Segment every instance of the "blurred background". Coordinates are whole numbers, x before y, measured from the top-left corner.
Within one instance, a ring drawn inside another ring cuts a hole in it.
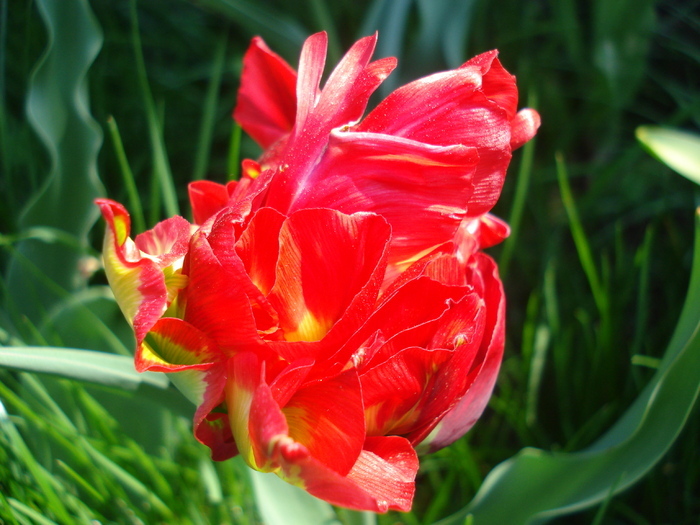
[[[252,36],[259,35],[294,67],[304,38],[315,31],[329,32],[329,70],[356,38],[379,31],[376,57],[397,56],[400,64],[379,95],[419,76],[457,66],[478,53],[497,47],[502,64],[517,77],[521,105],[538,109],[543,121],[536,139],[515,154],[495,214],[511,222],[512,237],[489,252],[498,260],[508,296],[507,352],[494,396],[480,423],[456,444],[423,460],[413,513],[380,516],[379,523],[429,524],[466,506],[491,468],[526,446],[563,451],[581,450],[615,422],[652,376],[678,318],[687,289],[691,264],[696,187],[647,154],[634,137],[639,125],[671,126],[697,132],[700,125],[700,2],[693,0],[333,0],[170,0],[64,2],[5,0],[0,2],[0,264],[3,301],[0,330],[2,345],[54,345],[127,354],[133,346],[129,329],[110,296],[97,260],[103,229],[91,200],[99,194],[123,202],[133,214],[135,233],[176,212],[188,217],[186,183],[199,177],[224,182],[237,174],[238,159],[260,154],[253,144],[231,122],[243,55]],[[137,393],[125,394],[50,377],[0,370],[0,415],[9,430],[0,436],[0,522],[42,523],[33,513],[59,524],[99,518],[104,523],[257,523],[245,471],[237,460],[215,465],[190,435],[187,406],[169,398],[165,405]],[[563,523],[691,524],[700,517],[700,419],[696,408],[675,446],[640,484],[598,507],[566,519]]]

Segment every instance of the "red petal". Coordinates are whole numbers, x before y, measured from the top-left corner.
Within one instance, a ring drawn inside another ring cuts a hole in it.
[[[189,183],[188,187],[189,199],[191,204],[194,222],[197,224],[202,224],[208,219],[225,206],[229,197],[229,190],[228,186],[205,180],[200,180]]]
[[[428,342],[428,333],[423,326],[439,318],[447,310],[449,300],[458,301],[468,292],[468,288],[463,286],[448,286],[426,277],[419,277],[398,288],[390,297],[385,297],[370,319],[356,332],[348,340],[333,356],[318,364],[312,375],[318,377],[343,369],[350,361],[360,370],[385,360],[394,352],[400,349],[390,339],[404,332],[408,332],[406,339],[411,342],[403,346],[416,345],[418,341]],[[381,333],[381,339],[391,342],[373,350],[382,350],[369,356],[366,342]],[[421,340],[421,334],[425,339]]]
[[[282,409],[289,427],[289,435],[294,441],[303,445],[314,458],[341,475],[348,474],[361,451],[365,435],[365,421],[360,383],[356,371],[350,370],[334,378],[314,383],[298,390]]]
[[[228,249],[215,253],[204,231],[199,231],[192,240],[188,262],[185,269],[189,276],[189,282],[186,294],[185,320],[212,338],[224,354],[230,354],[247,350],[255,350],[269,354],[258,335],[248,293],[259,292],[250,281],[239,260],[240,270],[236,272],[232,262],[236,256],[232,241]],[[223,221],[225,214],[212,230],[212,236],[220,243],[220,237],[227,234],[226,229],[235,227]],[[223,258],[223,262],[218,259],[219,255]]]
[[[325,65],[327,46],[327,35],[324,31],[310,36],[304,43],[300,56],[298,77],[296,86],[297,108],[295,127],[297,133],[303,130],[308,116],[316,105],[322,73]]]
[[[106,199],[97,199],[97,203],[107,224],[103,247],[103,259],[106,274],[116,300],[128,322],[132,324],[138,344],[142,341],[148,331],[163,314],[168,307],[168,291],[162,265],[149,258],[143,257],[140,251],[129,237],[130,231],[130,218],[125,208],[119,203]]]
[[[157,224],[154,228],[143,233],[137,236],[134,241],[138,249],[144,253],[153,256],[155,261],[162,267],[166,267],[178,259],[184,256],[187,251],[189,241],[191,234],[191,228],[190,223],[181,217],[177,216],[165,220]]]
[[[481,250],[492,246],[498,244],[510,235],[510,229],[507,223],[495,216],[487,213],[476,218],[470,218],[463,220],[454,238],[457,256],[461,261],[465,262],[469,260],[471,255]]]
[[[381,214],[392,225],[392,245],[391,260],[398,261],[409,258],[426,249],[451,239],[467,209],[473,189],[471,180],[478,158],[475,150],[461,146],[433,146],[391,136],[368,133],[334,132],[322,163],[316,167],[305,191],[298,195],[292,209],[308,207],[328,207],[346,213],[365,211]]]
[[[466,67],[461,69],[439,73],[417,80],[398,89],[391,94],[357,126],[354,130],[395,135],[430,144],[446,146],[457,144],[477,148],[480,159],[474,177],[474,192],[469,204],[469,216],[477,216],[489,210],[495,203],[499,195],[511,156],[510,143],[510,123],[506,109],[493,100],[499,96],[495,93],[482,93],[482,78],[478,68]]]
[[[330,76],[322,92],[318,90],[319,83],[325,60],[326,40],[325,32],[309,37],[302,51],[297,89],[299,105],[294,129],[287,143],[285,152],[275,164],[279,164],[279,170],[271,184],[266,204],[286,213],[300,193],[309,190],[313,184],[311,178],[318,160],[322,156],[327,144],[329,134],[333,128],[350,125],[360,118],[372,93],[393,69],[396,63],[391,58],[369,63],[376,41],[376,36],[362,38],[346,54]]]
[[[371,95],[396,66],[396,60],[392,58],[383,59],[370,64],[369,61],[375,49],[377,37],[373,35],[361,39],[354,44],[341,60],[329,77],[324,87],[315,110],[316,114],[326,122],[327,129],[353,123],[361,118]]]
[[[474,258],[476,270],[483,275],[485,287],[483,294],[486,305],[485,333],[478,354],[475,358],[470,376],[473,376],[473,382],[458,404],[448,412],[424,443],[433,451],[448,445],[463,435],[473,426],[484,410],[492,393],[502,359],[505,336],[505,298],[495,263],[492,259],[484,254],[477,254]]]
[[[268,147],[290,132],[294,122],[296,111],[296,95],[295,91],[296,73],[281,57],[271,51],[260,37],[254,37],[244,57],[243,70],[236,108],[234,112],[234,118],[253,139],[263,148]]]
[[[319,341],[325,337],[346,337],[360,325],[372,310],[385,268],[387,242],[391,232],[384,219],[378,216],[357,214],[349,216],[327,209],[308,209],[294,213],[284,225],[280,234],[280,253],[275,284],[268,298],[278,313],[287,341]],[[292,361],[304,355],[300,351],[312,348],[307,345],[281,344],[272,345],[288,360]],[[338,327],[330,335],[331,329],[338,323]]]
[[[386,437],[366,438],[365,447],[352,469],[345,478],[327,467],[311,456],[300,453],[295,442],[282,443],[278,444],[279,455],[287,459],[282,471],[278,475],[289,482],[302,487],[311,494],[332,504],[358,510],[381,512],[396,510],[405,512],[410,510],[415,489],[414,481],[419,466],[416,453],[405,439],[395,436]]]
[[[397,436],[386,437],[368,437],[365,443],[365,449],[348,477],[377,500],[377,507],[380,512],[390,509],[406,512],[410,510],[415,489],[414,481],[419,465],[416,453],[407,441]]]
[[[263,294],[267,295],[275,282],[275,272],[279,251],[279,237],[281,229],[286,217],[271,208],[261,208],[255,214],[235,245],[236,251],[243,263],[246,271],[252,281]]]
[[[471,59],[461,66],[460,69],[465,70],[469,69],[474,71],[483,76],[480,89],[488,99],[494,102],[499,106],[506,111],[507,118],[510,120],[514,117],[517,109],[518,93],[514,75],[508,73],[497,58],[498,50],[493,50],[481,54]]]
[[[160,318],[147,334],[143,344],[138,349],[135,360],[136,371],[142,372],[147,370],[159,372],[172,372],[190,369],[206,370],[216,361],[224,357],[206,334],[188,323],[179,319],[171,318]]]
[[[195,437],[202,443],[210,448],[212,453],[212,459],[216,461],[222,461],[230,458],[238,454],[238,450],[234,441],[228,414],[214,410],[223,403],[225,398],[224,391],[227,375],[227,369],[223,363],[209,369],[204,376],[203,380],[206,386],[203,396],[203,400],[195,412],[193,423]]]
[[[452,350],[428,350],[416,347],[409,347],[396,352],[386,361],[362,373],[361,379],[368,435],[377,436],[390,434],[401,435],[410,432],[420,416],[420,411],[427,397],[434,387],[436,373],[442,365],[452,357]]]

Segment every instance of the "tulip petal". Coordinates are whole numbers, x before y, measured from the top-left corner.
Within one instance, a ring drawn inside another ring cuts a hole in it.
[[[343,475],[331,468],[311,453],[307,448],[284,433],[284,422],[270,404],[271,397],[262,390],[257,401],[262,401],[251,414],[260,414],[263,418],[258,425],[250,424],[264,432],[259,438],[270,444],[266,447],[277,468],[276,473],[283,479],[306,490],[311,494],[333,504],[355,509],[385,512],[390,509],[406,511],[410,509],[414,491],[414,481],[418,466],[418,460],[414,450],[406,440],[395,436],[366,439],[359,454],[347,475]],[[267,400],[263,407],[263,399]]]
[[[277,311],[287,341],[320,341],[336,327],[333,337],[344,337],[358,327],[370,313],[377,295],[385,267],[387,242],[391,231],[382,217],[368,214],[345,215],[333,210],[321,209],[307,209],[293,214],[284,225],[280,233],[280,251],[275,284],[267,298]],[[303,356],[302,351],[311,349],[308,345],[272,344],[286,360],[293,361]]]
[[[297,76],[294,70],[278,55],[272,52],[260,37],[254,37],[243,59],[243,69],[234,118],[251,137],[263,148],[269,147],[291,131],[296,116],[296,95],[295,88]]]
[[[190,277],[185,296],[185,320],[209,336],[225,355],[248,350],[255,350],[269,354],[258,334],[256,321],[247,293],[260,293],[247,276],[239,259],[240,271],[233,271],[230,265],[234,259],[235,253],[233,240],[228,251],[216,253],[224,256],[225,262],[219,260],[209,241],[209,236],[201,230],[193,236],[187,262],[183,270]],[[226,231],[235,227],[227,222],[228,215],[220,214],[210,233],[214,243],[221,242],[221,237],[234,236],[234,232]]]
[[[385,217],[392,227],[392,242],[391,261],[400,261],[452,238],[462,218],[467,212],[473,190],[472,177],[478,158],[476,150],[460,146],[433,146],[405,139],[371,133],[332,132],[327,152],[320,165],[316,167],[305,191],[298,195],[292,210],[313,207],[327,207],[346,213],[365,211],[377,213]]]
[[[511,123],[511,140],[510,147],[514,150],[520,147],[534,137],[541,123],[541,119],[538,112],[529,108],[524,108],[517,113]]]
[[[315,106],[320,92],[319,87],[325,64],[327,48],[327,35],[324,31],[311,35],[304,43],[300,56],[296,88],[297,104],[297,109],[294,128],[297,132],[303,130],[307,119]]]
[[[172,372],[190,369],[201,370],[206,370],[216,361],[220,360],[223,356],[210,338],[203,332],[186,322],[176,318],[161,318],[154,325],[148,333],[136,356],[135,363],[137,371],[141,372],[149,370],[159,372]]]
[[[517,108],[518,96],[518,92],[514,76],[508,73],[497,58],[498,54],[498,50],[490,50],[474,57],[461,66],[459,70],[469,70],[473,71],[482,77],[480,91],[490,100],[494,102],[500,107],[505,110],[507,118],[511,120],[515,115]]]
[[[445,447],[463,435],[473,426],[484,410],[493,390],[502,359],[505,336],[505,298],[495,262],[485,254],[478,254],[474,256],[476,268],[484,277],[484,289],[483,296],[487,306],[486,310],[485,331],[478,354],[475,358],[473,367],[469,373],[473,381],[466,393],[452,409],[448,412],[423,443],[422,446],[432,451]]]
[[[361,451],[365,435],[365,423],[359,379],[355,370],[350,370],[334,378],[312,384],[298,390],[282,409],[289,427],[289,436],[296,442],[302,444],[315,459],[342,475],[346,475],[352,467]]]
[[[194,222],[197,224],[202,224],[226,205],[230,195],[233,191],[237,181],[232,181],[226,185],[206,180],[200,180],[189,183],[188,188],[188,193],[193,215]]]
[[[329,77],[324,87],[315,110],[317,118],[322,118],[327,121],[326,132],[333,128],[355,122],[361,118],[371,95],[396,66],[396,60],[392,58],[386,58],[370,64],[370,60],[375,48],[377,39],[376,34],[358,40],[343,57]]]
[[[408,433],[415,424],[420,414],[426,395],[434,388],[432,384],[440,367],[452,357],[453,352],[449,350],[437,350],[433,351],[417,347],[409,347],[394,353],[388,360],[362,373],[361,378],[368,436],[401,435]]]
[[[179,389],[181,384],[188,381],[197,382],[201,385],[206,385],[202,395],[202,402],[197,408],[193,420],[193,429],[195,437],[202,443],[211,449],[212,459],[216,461],[221,461],[231,458],[239,453],[234,439],[228,414],[223,409],[222,404],[225,400],[225,389],[228,371],[224,362],[204,372],[188,370],[171,375],[180,378],[180,383],[176,383]],[[223,410],[217,410],[220,406]]]
[[[492,208],[498,198],[511,156],[510,143],[510,124],[507,111],[493,100],[499,97],[494,93],[485,94],[482,89],[485,80],[478,68],[466,67],[461,69],[434,74],[408,84],[394,91],[355,127],[354,131],[390,134],[429,144],[443,146],[459,144],[478,149],[479,162],[474,175],[474,190],[469,203],[468,216],[474,217],[482,214]]]
[[[129,237],[130,229],[130,218],[125,208],[120,204],[107,199],[97,199],[97,203],[107,224],[103,248],[103,259],[106,275],[119,306],[128,322],[133,326],[137,341],[142,341],[148,331],[166,310],[176,291],[187,282],[179,273],[167,268],[184,256],[189,235],[189,223],[180,217],[171,219],[139,237],[142,246],[153,253],[143,253]]]
[[[377,501],[377,507],[380,512],[390,509],[406,512],[410,510],[415,489],[414,479],[418,469],[418,459],[416,453],[407,441],[397,436],[368,437],[363,452],[347,478],[358,484],[361,488],[374,496]]]
[[[342,476],[327,467],[310,455],[304,454],[293,441],[280,441],[276,447],[278,456],[287,459],[278,475],[287,481],[304,489],[311,494],[332,504],[352,509],[379,512],[390,510],[406,511],[410,510],[415,488],[414,481],[418,466],[418,458],[411,446],[405,439],[395,436],[367,439],[363,450],[353,468],[347,476]]]
[[[279,237],[281,229],[286,217],[272,208],[260,208],[253,217],[245,230],[235,244],[236,252],[240,258],[249,277],[263,295],[268,295],[274,283],[276,276],[275,272],[279,253]]]

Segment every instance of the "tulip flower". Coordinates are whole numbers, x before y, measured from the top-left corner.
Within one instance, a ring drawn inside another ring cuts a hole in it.
[[[136,369],[167,372],[175,385],[196,404],[194,433],[218,461],[240,454],[251,468],[275,474],[332,504],[371,511],[410,510],[419,463],[416,450],[431,451],[450,444],[471,428],[483,411],[493,389],[503,353],[505,299],[495,262],[480,250],[505,238],[508,225],[487,213],[498,197],[512,149],[532,137],[540,121],[533,110],[515,111],[517,94],[513,78],[502,69],[493,52],[478,56],[459,69],[418,80],[394,92],[363,119],[369,97],[396,64],[393,59],[370,61],[376,37],[365,38],[353,46],[320,90],[326,44],[325,34],[316,34],[305,42],[298,74],[256,38],[247,54],[235,117],[265,149],[260,159],[243,161],[243,179],[224,185],[202,180],[189,185],[194,224],[175,216],[131,240],[128,215],[120,204],[104,199],[98,201],[107,224],[103,254],[107,277],[136,337]]]

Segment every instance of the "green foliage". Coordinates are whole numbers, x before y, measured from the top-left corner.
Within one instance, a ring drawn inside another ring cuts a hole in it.
[[[688,287],[693,235],[694,185],[674,174],[640,148],[633,137],[640,124],[698,130],[700,122],[697,64],[698,1],[484,1],[374,0],[370,1],[194,0],[111,2],[104,0],[22,0],[0,3],[0,236],[3,308],[0,318],[0,384],[0,520],[4,523],[259,523],[258,513],[272,524],[274,477],[254,478],[255,500],[246,468],[237,460],[214,465],[190,432],[191,407],[161,382],[136,375],[128,365],[133,339],[97,268],[102,226],[92,229],[97,211],[90,201],[103,193],[129,206],[137,233],[179,209],[186,213],[186,182],[202,176],[222,182],[236,175],[240,158],[255,157],[259,150],[230,123],[242,56],[252,35],[258,34],[294,65],[305,35],[324,28],[330,33],[329,61],[335,61],[356,37],[379,30],[378,56],[398,55],[400,64],[387,87],[447,67],[494,47],[506,67],[517,75],[522,99],[539,109],[544,124],[536,140],[516,154],[496,214],[510,219],[513,236],[493,252],[500,264],[509,300],[506,358],[489,410],[467,437],[423,460],[413,513],[376,516],[379,524],[427,524],[451,516],[478,525],[500,504],[506,485],[538,491],[537,475],[555,480],[545,507],[573,509],[596,503],[603,505],[563,519],[562,523],[694,523],[700,512],[700,461],[696,452],[700,422],[692,412],[678,441],[664,456],[692,404],[697,308],[681,320],[682,331],[671,339]],[[678,154],[678,141],[654,127],[639,138],[662,159]],[[341,511],[313,501],[314,517],[350,524],[372,524],[375,516]],[[544,512],[543,498],[531,497],[521,511]],[[572,468],[588,457],[595,458],[580,474]],[[597,469],[611,470],[604,483],[595,482]],[[75,379],[58,379],[45,373],[62,373]],[[122,354],[107,356],[67,348]],[[618,493],[644,474],[634,488]],[[100,151],[102,133],[111,137]],[[76,357],[93,368],[75,366]]]
[[[87,72],[101,46],[103,36],[86,2],[67,2],[37,1],[37,7],[46,25],[48,42],[44,55],[33,72],[27,97],[27,117],[49,154],[50,172],[38,190],[24,206],[18,222],[20,230],[41,226],[54,226],[75,237],[77,242],[85,247],[89,230],[97,217],[92,201],[102,191],[96,168],[96,156],[101,144],[101,130],[89,113]],[[74,290],[84,285],[84,279],[79,270],[80,252],[63,243],[48,243],[29,238],[17,244],[8,275],[9,293],[18,309],[35,322],[41,318],[43,312],[64,297],[57,296],[55,289]],[[52,286],[47,285],[46,278],[52,282]]]

